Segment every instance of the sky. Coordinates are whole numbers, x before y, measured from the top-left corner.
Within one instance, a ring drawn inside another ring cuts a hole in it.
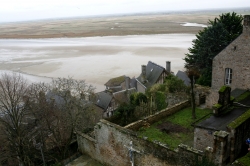
[[[85,16],[91,16],[113,14],[128,14],[150,12],[162,12],[190,10],[214,9],[221,8],[231,8],[246,7],[250,7],[250,0],[208,0],[204,1],[200,0],[0,0],[0,22],[11,22],[33,20],[42,19],[57,18]]]

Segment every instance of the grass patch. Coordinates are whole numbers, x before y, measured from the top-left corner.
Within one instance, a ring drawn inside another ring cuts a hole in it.
[[[212,113],[212,110],[210,109],[204,109],[196,108],[196,117],[197,117],[196,119],[192,119],[192,109],[193,108],[190,107],[186,108],[180,111],[173,115],[166,118],[166,120],[167,120],[175,124],[177,124],[190,129],[192,129],[194,128],[190,125],[195,122],[199,119],[205,116],[210,113]]]
[[[241,164],[238,165],[247,166],[248,166],[250,162],[250,153],[247,153],[246,155],[236,160]]]
[[[249,95],[250,97],[250,91],[248,91],[242,94],[238,97],[236,99],[237,102],[241,101],[248,97]]]
[[[199,119],[212,112],[212,110],[208,109],[202,109],[196,108],[196,115],[197,119],[192,119],[192,108],[188,107],[168,117],[164,118],[160,121],[157,122],[153,124],[150,127],[146,128],[142,127],[144,128],[139,129],[138,133],[140,137],[147,137],[149,141],[153,141],[155,140],[168,145],[170,147],[169,148],[173,149],[177,148],[178,145],[182,143],[185,144],[192,146],[193,144],[193,135],[194,137],[193,131],[193,127],[190,125],[195,122]],[[162,122],[167,122],[167,121],[177,125],[183,126],[181,127],[188,129],[189,132],[185,132],[173,133],[172,132],[168,133],[163,132],[158,129],[157,128],[158,125],[164,123]]]
[[[250,119],[250,109],[248,110],[236,119],[229,124],[228,123],[228,127],[232,128],[236,128],[241,124],[247,120],[249,117]]]

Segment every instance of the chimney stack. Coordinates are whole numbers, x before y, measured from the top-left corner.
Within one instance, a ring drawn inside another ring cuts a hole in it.
[[[170,61],[166,61],[166,70],[169,75],[171,72],[171,62]]]
[[[126,90],[128,90],[130,87],[130,77],[125,76],[125,77]]]
[[[245,32],[249,31],[250,23],[250,15],[245,15],[244,17],[243,28],[243,32]]]
[[[142,83],[146,82],[146,65],[142,65],[141,68],[142,72],[141,70],[141,79]]]

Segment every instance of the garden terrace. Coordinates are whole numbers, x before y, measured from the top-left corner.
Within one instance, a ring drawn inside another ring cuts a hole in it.
[[[197,119],[192,119],[192,110],[191,106],[186,108],[182,109],[176,113],[166,117],[150,125],[141,127],[138,131],[138,135],[143,138],[152,141],[158,141],[162,143],[167,145],[169,148],[174,149],[178,147],[178,145],[182,143],[190,146],[193,147],[193,141],[194,135],[193,131],[194,129],[193,124],[196,123],[205,118],[207,118],[211,115],[212,111],[212,110],[208,109],[204,109],[196,108],[196,115]]]

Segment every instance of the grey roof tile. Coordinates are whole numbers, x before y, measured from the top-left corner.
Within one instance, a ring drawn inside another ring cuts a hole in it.
[[[190,84],[190,80],[186,73],[182,71],[179,70],[176,75],[178,78],[184,81],[185,85],[189,86]]]
[[[146,82],[144,83],[142,83],[141,79],[141,75],[136,79],[146,87],[148,88],[149,87],[156,83],[159,78],[164,71],[165,73],[165,68],[150,61],[149,61],[146,67]]]
[[[108,110],[107,109],[112,99],[112,96],[108,93],[104,91],[101,92],[97,93],[96,94],[96,100],[95,104],[100,107],[104,109],[104,110]]]

